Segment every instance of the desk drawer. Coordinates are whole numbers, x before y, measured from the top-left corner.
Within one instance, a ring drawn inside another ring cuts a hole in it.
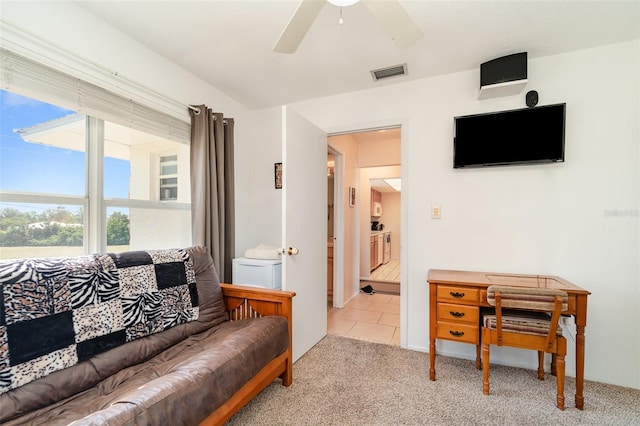
[[[452,323],[444,321],[439,321],[437,325],[437,338],[462,342],[467,343],[479,344],[480,340],[479,335],[479,325],[474,325],[459,323]]]
[[[444,303],[437,303],[437,313],[438,321],[464,322],[478,325],[479,321],[479,309],[477,306],[463,305],[459,305]]]
[[[437,299],[440,300],[461,301],[470,302],[479,302],[479,289],[475,288],[462,287],[446,286],[438,286],[437,291]]]

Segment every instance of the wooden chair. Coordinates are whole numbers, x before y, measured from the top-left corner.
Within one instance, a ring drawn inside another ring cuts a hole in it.
[[[558,326],[561,312],[567,310],[568,297],[566,292],[560,290],[533,288],[498,286],[490,286],[487,290],[487,300],[490,305],[495,306],[495,314],[483,315],[482,331],[483,393],[489,396],[489,367],[490,359],[489,348],[491,344],[534,350],[538,350],[538,379],[544,380],[544,353],[552,353],[551,373],[556,375],[557,387],[557,407],[564,411],[564,394],[566,339],[562,335],[562,328]]]

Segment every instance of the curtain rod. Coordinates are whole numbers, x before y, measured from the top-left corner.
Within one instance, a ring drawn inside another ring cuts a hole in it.
[[[189,105],[188,108],[193,111],[194,111],[196,115],[200,114],[200,112],[201,112],[199,108],[191,105]],[[223,124],[227,125],[227,120],[225,119],[223,119]],[[214,114],[213,119],[216,120],[217,120],[217,118]]]

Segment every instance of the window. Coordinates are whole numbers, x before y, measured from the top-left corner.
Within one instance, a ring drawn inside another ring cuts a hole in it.
[[[189,157],[189,145],[109,121],[86,115],[11,92],[0,90],[0,103],[2,118],[0,122],[0,258],[13,258],[74,255],[93,252],[132,250],[187,246],[191,244]],[[172,203],[157,203],[167,200]]]
[[[172,200],[177,200],[178,190],[178,179],[177,175],[178,169],[178,155],[173,155],[169,156],[160,156],[160,189],[159,198],[161,201]]]

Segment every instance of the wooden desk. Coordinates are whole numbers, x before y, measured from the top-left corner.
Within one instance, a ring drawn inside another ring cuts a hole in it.
[[[488,307],[486,291],[490,285],[503,285],[560,289],[566,291],[569,297],[568,310],[563,312],[564,315],[571,315],[575,317],[576,329],[576,383],[575,406],[582,410],[584,406],[584,399],[583,395],[584,377],[585,332],[587,313],[587,298],[590,292],[557,276],[544,276],[445,270],[430,270],[428,277],[430,289],[430,379],[435,381],[436,338],[476,345],[476,368],[481,369],[480,354],[481,316],[480,307]]]

